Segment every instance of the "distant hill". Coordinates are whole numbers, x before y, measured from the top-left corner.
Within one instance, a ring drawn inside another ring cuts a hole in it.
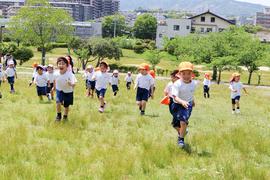
[[[243,2],[241,2],[234,0],[120,0],[121,11],[122,10],[133,10],[139,7],[141,7],[147,9],[156,9],[161,8],[164,10],[182,10],[191,11],[197,13],[205,11],[209,9],[213,12],[217,13],[224,16],[230,16],[234,15],[241,16],[251,16],[255,15],[256,12],[258,12],[262,11],[264,6],[262,5]]]

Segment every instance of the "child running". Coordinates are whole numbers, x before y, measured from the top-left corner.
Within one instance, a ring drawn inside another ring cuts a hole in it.
[[[173,103],[172,107],[173,115],[173,119],[172,123],[173,127],[177,130],[178,134],[178,143],[179,147],[183,148],[185,145],[184,138],[186,134],[186,130],[188,125],[192,110],[195,105],[194,98],[194,94],[196,86],[196,84],[194,80],[192,80],[193,68],[193,64],[189,62],[184,62],[180,63],[179,68],[180,79],[175,82],[172,88],[172,94],[174,103]]]
[[[37,73],[37,70],[36,69],[38,65],[38,63],[34,62],[32,66],[33,70],[32,78],[29,84],[29,87],[32,86],[32,85],[34,81],[34,79]]]
[[[210,98],[210,93],[209,92],[211,83],[210,74],[209,73],[205,73],[203,84],[204,86],[203,87],[204,97],[206,98]]]
[[[134,82],[132,78],[131,72],[128,72],[125,78],[126,84],[127,91],[128,90],[130,90],[131,86],[132,82],[133,84]]]
[[[9,84],[10,84],[10,93],[13,93],[11,94],[15,93],[14,84],[15,82],[15,78],[17,78],[17,75],[16,70],[14,66],[14,62],[13,61],[9,61],[8,64],[8,66],[5,72],[6,78],[7,79]]]
[[[241,90],[243,89],[246,94],[248,94],[248,93],[245,87],[243,87],[243,85],[240,81],[240,74],[238,73],[233,73],[232,76],[230,83],[229,89],[231,90],[232,107],[232,114],[239,114],[240,112],[240,104]],[[236,110],[235,108],[236,105]]]
[[[116,96],[119,90],[119,87],[118,86],[120,82],[119,78],[119,74],[118,70],[114,70],[110,80],[110,84],[112,87],[112,91],[113,89],[114,96]]]
[[[179,78],[178,76],[179,70],[175,70],[170,74],[171,78],[171,82],[169,82],[164,90],[164,93],[166,97],[167,95],[170,99],[169,110],[172,115],[173,113],[172,108],[173,100],[172,89],[173,85]]]
[[[92,65],[88,65],[85,71],[84,76],[84,77],[86,81],[86,86],[87,90],[86,95],[88,97],[92,97],[93,99],[94,95],[95,87],[95,82],[96,84],[95,80],[93,80],[94,73],[95,73],[94,69]]]
[[[47,67],[47,69],[46,76],[47,76],[50,83],[48,84],[47,89],[48,98],[51,100],[55,99],[54,98],[54,89],[55,91],[54,87],[56,76],[54,72],[54,66],[51,64],[50,63]]]
[[[149,90],[151,89],[152,94],[150,94],[152,98],[154,95],[154,89],[153,91],[154,85],[154,80],[149,73],[148,74],[150,68],[148,64],[144,63],[140,65],[139,69],[140,73],[137,76],[135,83],[134,89],[137,89],[136,100],[137,104],[139,107],[140,113],[141,115],[145,115],[146,104],[148,100],[149,96]]]
[[[47,95],[49,101],[51,100],[48,94],[47,93],[47,86],[50,86],[50,82],[45,72],[44,71],[43,67],[39,65],[39,66],[36,67],[37,74],[35,75],[34,82],[35,86],[36,84],[37,94],[40,99],[40,101],[43,101],[43,96],[46,96]]]
[[[58,122],[62,120],[61,105],[65,106],[64,107],[64,114],[63,119],[64,121],[68,120],[69,106],[74,104],[73,103],[74,96],[73,94],[75,85],[77,81],[74,74],[70,71],[68,71],[68,65],[69,67],[68,60],[64,57],[59,57],[57,60],[57,65],[59,70],[56,74],[55,84],[56,94],[57,113],[56,120]]]
[[[153,95],[156,87],[155,86],[155,81],[156,75],[154,70],[150,70],[149,73],[152,77],[154,81],[153,88],[153,92],[151,88],[149,90],[149,98],[150,96],[153,100],[152,93]]]
[[[102,113],[104,112],[106,104],[105,100],[105,96],[107,88],[107,84],[108,85],[110,80],[110,76],[107,72],[109,66],[108,65],[105,61],[102,61],[99,66],[99,71],[95,72],[94,77],[93,75],[93,80],[97,81],[96,82],[96,90],[97,96],[99,99],[100,103],[99,112]]]

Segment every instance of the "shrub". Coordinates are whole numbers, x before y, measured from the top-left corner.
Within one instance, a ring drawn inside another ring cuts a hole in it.
[[[25,62],[31,59],[34,55],[32,50],[24,47],[22,47],[18,49],[13,53],[14,58],[20,60],[20,63],[18,64],[22,65]]]

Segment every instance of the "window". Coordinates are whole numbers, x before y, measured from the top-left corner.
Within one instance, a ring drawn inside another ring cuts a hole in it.
[[[207,28],[207,32],[212,32],[214,30],[211,28]]]
[[[211,17],[211,22],[214,23],[215,21],[215,17]]]
[[[204,33],[204,28],[201,28],[201,32]]]
[[[220,28],[218,29],[219,31],[220,32],[224,31],[224,28]]]
[[[170,37],[170,40],[176,39],[174,37]]]
[[[173,31],[179,31],[180,30],[180,26],[178,25],[174,25],[173,29],[175,30]]]
[[[159,34],[159,38],[162,38],[164,36],[161,34]]]
[[[187,28],[189,31],[190,27],[191,26],[186,26],[186,30]]]
[[[194,27],[191,28],[191,33],[194,33],[196,30],[196,28]]]
[[[201,17],[201,22],[205,22],[205,17]]]

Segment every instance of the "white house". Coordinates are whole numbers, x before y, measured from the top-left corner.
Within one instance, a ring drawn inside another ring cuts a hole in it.
[[[203,33],[212,32],[220,32],[222,31],[230,26],[235,25],[235,20],[229,20],[215,14],[209,11],[202,13],[189,18],[191,21],[192,19],[192,28],[191,32]]]
[[[191,30],[191,20],[189,19],[165,19],[167,20],[160,21],[158,24],[156,36],[156,44],[157,48],[161,49],[163,46],[163,38],[166,37],[170,39],[172,39],[176,37],[177,36],[185,36],[190,34]]]

